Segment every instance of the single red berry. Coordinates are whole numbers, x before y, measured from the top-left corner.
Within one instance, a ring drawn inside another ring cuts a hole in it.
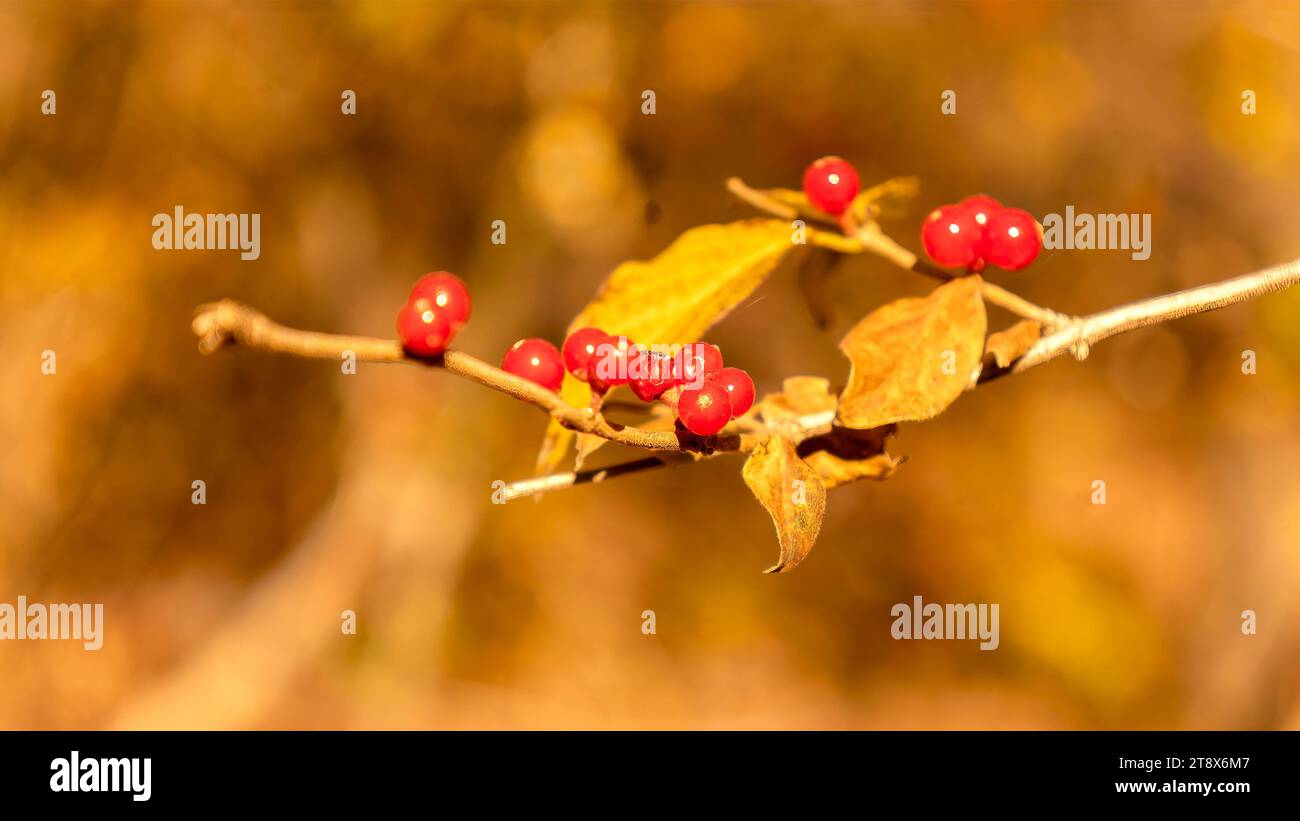
[[[984,194],[970,196],[962,200],[959,206],[968,209],[971,213],[976,223],[986,230],[990,220],[1004,209],[1002,205],[996,199]]]
[[[517,341],[505,354],[501,366],[503,370],[522,377],[552,391],[559,391],[564,377],[564,368],[559,350],[545,339],[530,338]]]
[[[720,349],[709,343],[697,342],[682,346],[674,358],[673,376],[679,384],[696,387],[705,379],[715,373],[725,365]]]
[[[639,355],[629,363],[630,380],[629,385],[634,394],[643,401],[650,402],[662,395],[666,390],[676,384],[672,376],[672,358],[665,354],[642,350]]]
[[[466,284],[456,275],[443,271],[426,274],[417,281],[411,291],[409,301],[418,307],[435,306],[446,316],[454,333],[469,322],[472,310],[472,303]]]
[[[630,362],[638,356],[642,350],[624,336],[610,336],[603,342],[598,344],[591,358],[588,370],[588,380],[594,390],[603,392],[614,386],[627,384],[630,380]]]
[[[1039,254],[1041,247],[1041,239],[1036,221],[1028,212],[1020,209],[1005,209],[990,221],[985,238],[987,262],[1007,270],[1019,270],[1030,264]]]
[[[922,243],[929,257],[939,265],[965,268],[975,267],[983,247],[984,228],[976,221],[975,210],[959,205],[948,205],[936,209],[929,214],[923,225],[921,235]]]
[[[860,180],[857,172],[853,165],[838,157],[828,156],[815,161],[807,167],[803,177],[803,191],[814,206],[830,214],[837,216],[841,215],[860,191]]]
[[[731,418],[739,417],[749,410],[755,400],[755,389],[753,381],[744,370],[732,367],[723,367],[710,377],[709,381],[720,385],[727,391]]]
[[[598,346],[610,340],[609,335],[596,328],[587,327],[575,331],[568,336],[563,345],[563,356],[564,364],[568,371],[583,382],[588,381],[588,374],[589,366]]]
[[[398,313],[396,323],[398,334],[405,350],[413,355],[421,357],[435,357],[444,352],[454,333],[448,320],[444,313],[431,305],[418,306],[413,302],[408,302]]]
[[[731,418],[730,403],[727,391],[722,385],[707,380],[697,389],[687,389],[682,391],[678,401],[678,418],[685,427],[694,434],[702,436],[711,436],[721,430]]]

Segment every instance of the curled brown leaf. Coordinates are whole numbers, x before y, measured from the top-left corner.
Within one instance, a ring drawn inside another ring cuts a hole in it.
[[[811,466],[798,456],[794,443],[784,437],[772,436],[750,453],[741,472],[745,482],[772,518],[781,545],[778,562],[764,572],[783,573],[796,567],[810,552],[817,538],[825,512],[826,491],[820,476]]]
[[[896,431],[895,424],[867,430],[834,427],[830,433],[806,439],[798,445],[797,452],[820,476],[823,484],[828,490],[841,485],[864,479],[880,481],[890,478],[898,466],[906,461],[906,457],[896,457],[885,451],[886,442]]]

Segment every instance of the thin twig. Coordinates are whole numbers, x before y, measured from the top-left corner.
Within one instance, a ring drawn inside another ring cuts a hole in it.
[[[665,451],[750,452],[764,439],[762,435],[725,433],[712,437],[702,438],[670,431],[652,431],[610,422],[593,408],[577,408],[564,401],[558,394],[460,351],[449,351],[434,360],[408,356],[397,341],[365,337],[336,335],[295,329],[280,325],[246,304],[227,299],[198,307],[192,325],[202,352],[211,353],[228,344],[304,357],[339,360],[350,352],[360,361],[420,364],[445,370],[538,407],[569,429],[598,436],[610,441],[646,450]]]
[[[794,204],[780,201],[759,190],[750,187],[737,177],[731,177],[725,183],[729,191],[739,198],[757,209],[777,218],[791,220],[799,218],[838,227],[834,220],[829,215],[811,208],[801,208]]]
[[[665,457],[648,457],[601,468],[552,474],[514,482],[506,484],[501,492],[503,501],[507,502],[530,496],[590,483],[595,484],[611,478],[658,468],[681,461],[692,461],[689,457],[683,456],[676,459],[669,459]]]
[[[684,455],[659,454],[655,457],[618,464],[599,469],[585,471],[556,473],[508,483],[503,490],[506,500],[563,489],[580,484],[597,482],[651,468],[690,463],[693,459]],[[734,420],[733,425],[738,431],[755,433],[767,436],[778,435],[797,441],[830,434],[834,429],[835,409],[799,416],[779,426],[765,424],[748,415]]]

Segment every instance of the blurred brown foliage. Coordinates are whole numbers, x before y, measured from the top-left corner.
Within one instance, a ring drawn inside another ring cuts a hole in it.
[[[1124,252],[1055,252],[999,282],[1040,303],[1077,314],[1295,258],[1300,242],[1300,11],[1294,3],[338,3],[10,2],[0,5],[0,350],[0,598],[105,602],[104,649],[54,642],[0,642],[0,727],[1247,727],[1300,727],[1300,428],[1300,291],[1107,341],[1083,364],[1065,360],[978,390],[930,423],[903,426],[891,449],[911,457],[890,481],[834,489],[818,546],[794,574],[771,578],[772,526],[728,457],[497,507],[489,483],[527,476],[546,420],[533,409],[441,374],[372,364],[347,377],[336,366],[238,351],[201,359],[187,327],[195,304],[232,295],[298,327],[386,336],[409,283],[429,269],[457,270],[475,291],[476,315],[457,343],[492,360],[519,336],[558,336],[618,262],[652,256],[688,227],[748,214],[721,187],[726,176],[793,188],[810,159],[835,152],[857,163],[865,182],[914,173],[923,186],[915,208],[885,226],[913,249],[924,209],[980,190],[1033,212],[1151,212],[1155,229],[1152,259],[1136,263]],[[794,373],[846,378],[838,336],[875,306],[931,285],[876,258],[845,259],[825,281],[830,328],[813,326],[789,264],[709,336],[768,393]],[[151,217],[180,203],[188,210],[262,213],[262,258],[246,263],[230,251],[153,251]],[[919,593],[928,601],[1001,603],[1002,646],[890,640],[890,607]],[[1259,612],[1259,636],[1241,635],[1241,610]],[[339,635],[342,610],[358,613],[359,635]],[[958,115],[940,115],[942,90],[958,91]],[[358,115],[340,115],[341,90],[357,91]],[[1259,375],[1242,376],[1242,349],[1258,352]],[[58,376],[40,375],[44,349],[58,352]],[[1108,482],[1108,505],[1089,504],[1093,480]],[[208,482],[207,506],[190,504],[192,480]],[[1241,90],[1257,92],[1258,115],[1241,115]],[[508,222],[508,245],[489,243],[494,219]],[[57,91],[57,115],[40,115],[40,93]],[[657,636],[640,633],[645,609],[657,612]],[[640,114],[644,89],[656,91],[657,114]]]

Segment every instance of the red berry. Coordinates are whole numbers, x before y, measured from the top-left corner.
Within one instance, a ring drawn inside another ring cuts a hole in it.
[[[986,230],[990,220],[1004,209],[1002,205],[995,199],[987,195],[980,194],[970,196],[962,200],[959,206],[969,210],[977,224]]]
[[[856,169],[848,162],[838,157],[828,156],[817,160],[808,166],[803,177],[803,191],[814,206],[830,214],[837,216],[841,215],[860,191],[860,180]]]
[[[731,418],[739,417],[749,410],[753,404],[755,396],[755,389],[752,379],[744,370],[732,367],[726,367],[720,369],[710,377],[709,381],[720,385],[727,391]]]
[[[398,334],[405,350],[413,355],[421,357],[435,357],[444,352],[453,335],[453,331],[447,318],[439,309],[428,304],[419,306],[409,301],[398,313],[396,323]]]
[[[614,386],[627,384],[630,380],[630,362],[640,354],[641,349],[624,336],[608,336],[604,342],[598,344],[590,360],[588,371],[588,380],[594,390],[603,392]]]
[[[983,249],[984,228],[976,221],[977,210],[960,205],[947,205],[939,208],[930,213],[923,224],[921,236],[923,245],[928,255],[939,265],[968,268],[975,266]]]
[[[596,328],[587,327],[575,331],[568,336],[563,345],[563,356],[564,364],[568,371],[583,382],[588,381],[588,371],[593,355],[601,344],[610,340],[609,335]]]
[[[629,363],[630,387],[634,394],[643,401],[649,402],[654,400],[675,384],[672,374],[672,358],[664,354],[643,350],[636,358]]]
[[[679,384],[697,387],[700,383],[723,367],[724,363],[721,351],[711,343],[697,342],[682,346],[674,358],[673,376]]]
[[[519,340],[505,354],[501,366],[503,370],[522,377],[552,391],[558,391],[563,383],[564,369],[560,352],[548,341],[537,338]]]
[[[1028,212],[1020,209],[1005,209],[990,220],[985,236],[986,258],[989,263],[1007,270],[1019,270],[1030,264],[1039,254],[1041,247],[1041,239],[1036,221]]]
[[[702,436],[711,436],[721,430],[731,418],[729,395],[724,387],[716,382],[706,381],[697,389],[687,389],[682,391],[678,401],[678,418],[685,427],[694,434]]]
[[[469,321],[472,309],[471,299],[466,284],[458,277],[443,270],[425,275],[416,282],[410,294],[409,301],[418,307],[435,306],[446,316],[454,333]]]

